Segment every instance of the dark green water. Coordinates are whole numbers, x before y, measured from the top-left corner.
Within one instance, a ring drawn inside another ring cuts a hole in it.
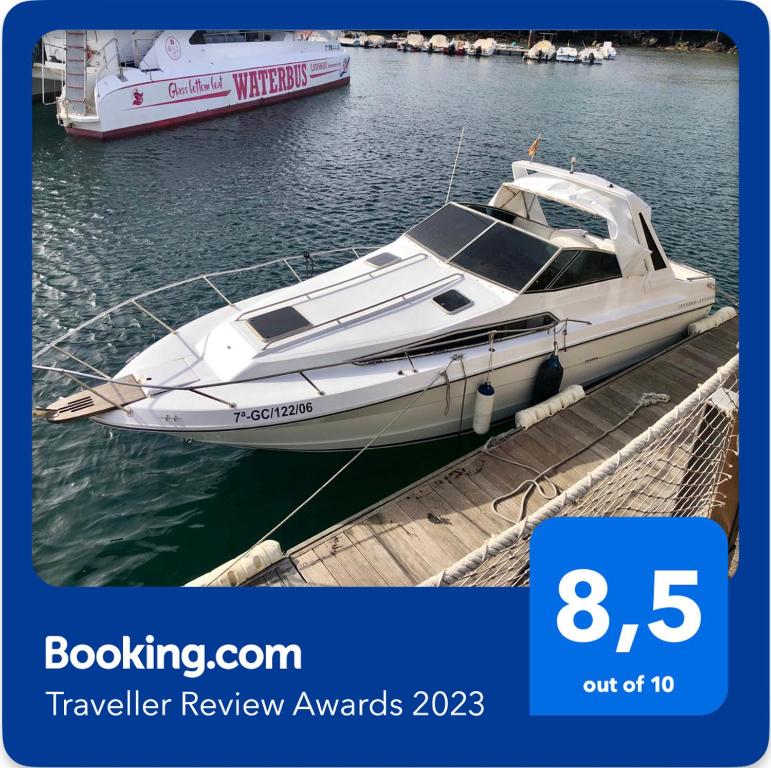
[[[736,292],[738,269],[737,57],[717,54],[680,54],[622,49],[617,60],[599,67],[525,64],[515,58],[469,59],[353,49],[351,88],[168,131],[103,144],[65,136],[49,106],[33,105],[33,321],[36,340],[48,340],[105,308],[145,289],[196,274],[325,247],[386,242],[443,202],[460,128],[467,126],[455,187],[455,199],[487,200],[540,130],[543,136],[539,160],[563,166],[576,154],[580,168],[606,176],[640,194],[653,207],[653,221],[670,257],[713,271],[722,287]],[[33,429],[33,561],[40,576],[54,585],[179,585],[244,550],[322,483],[349,457],[343,454],[280,454],[206,446],[158,436],[112,432],[86,422],[66,428],[36,422]],[[369,453],[275,536],[286,548],[473,448],[478,440],[468,438]],[[69,347],[114,370],[153,337],[150,325],[130,314]],[[175,323],[213,305],[204,292],[188,291],[150,305]],[[55,380],[37,377],[35,403],[45,403],[65,390]],[[275,285],[276,274],[239,287],[247,295]]]

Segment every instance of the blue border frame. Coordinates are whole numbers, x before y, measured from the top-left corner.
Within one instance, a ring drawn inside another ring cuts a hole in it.
[[[768,190],[768,23],[759,8],[742,2],[550,3],[513,5],[499,0],[479,6],[392,2],[378,11],[363,3],[251,6],[226,1],[211,5],[190,2],[138,3],[131,7],[133,25],[173,29],[183,18],[187,26],[303,28],[345,26],[380,28],[445,26],[452,28],[719,29],[734,38],[740,50],[740,245],[742,437],[741,494],[743,501],[741,567],[730,585],[730,690],[724,706],[710,716],[675,718],[534,718],[527,715],[527,590],[184,590],[176,588],[75,589],[49,587],[36,576],[31,563],[31,477],[30,386],[24,376],[30,358],[31,160],[29,54],[40,34],[56,27],[120,28],[129,16],[110,3],[41,1],[22,4],[9,11],[3,30],[3,365],[3,509],[3,726],[5,747],[14,761],[37,765],[240,765],[244,764],[411,765],[606,765],[641,764],[720,765],[753,763],[765,750],[768,737],[768,448],[769,195]],[[160,697],[188,687],[218,696],[236,690],[292,695],[304,687],[316,695],[372,694],[387,685],[403,694],[412,687],[488,688],[488,715],[450,724],[405,718],[384,720],[234,720],[54,720],[42,691],[65,688],[81,695],[104,695],[135,687]],[[43,672],[43,636],[56,633],[98,645],[125,633],[141,639],[148,632],[167,642],[299,642],[307,658],[304,671],[253,676],[213,673],[192,682],[168,672]]]

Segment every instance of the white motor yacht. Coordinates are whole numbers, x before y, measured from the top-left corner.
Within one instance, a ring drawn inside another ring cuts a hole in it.
[[[563,46],[558,49],[556,53],[556,62],[575,63],[578,61],[578,52],[575,48],[568,46]]]
[[[448,436],[471,429],[478,388],[488,381],[494,389],[493,421],[506,419],[533,402],[539,373],[545,363],[562,367],[561,386],[591,384],[659,351],[684,336],[689,324],[708,315],[716,295],[712,276],[669,259],[654,230],[649,207],[635,194],[598,176],[527,161],[515,161],[511,174],[486,204],[449,202],[388,244],[335,269],[246,300],[231,300],[217,284],[218,273],[199,277],[226,303],[220,308],[178,328],[146,307],[150,291],[125,301],[42,348],[32,359],[38,369],[73,371],[41,364],[42,355],[61,352],[70,337],[120,309],[142,310],[168,332],[110,377],[89,372],[70,375],[85,389],[49,404],[44,414],[54,423],[89,417],[107,427],[156,433],[233,446],[305,451],[357,449],[369,444],[388,446]],[[544,212],[543,200],[563,207],[563,213],[593,219],[594,230],[553,227]],[[167,287],[176,292],[183,281]]]
[[[376,34],[372,34],[365,37],[363,43],[363,47],[368,48],[381,48],[385,45],[385,40],[384,36]]]

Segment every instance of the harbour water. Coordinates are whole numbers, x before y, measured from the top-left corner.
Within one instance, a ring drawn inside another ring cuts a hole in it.
[[[575,154],[579,169],[599,173],[640,194],[652,206],[654,225],[670,257],[713,272],[720,286],[735,293],[738,285],[738,61],[736,56],[623,49],[616,60],[596,67],[561,64],[527,64],[508,56],[476,59],[353,49],[351,88],[107,144],[64,136],[50,107],[33,104],[33,330],[37,346],[109,306],[144,290],[202,272],[245,265],[277,256],[345,245],[384,243],[443,203],[460,129],[467,126],[452,196],[459,200],[486,201],[540,131],[540,160],[565,167]],[[183,583],[249,547],[348,459],[348,454],[281,454],[210,446],[151,435],[112,432],[86,422],[63,428],[36,421],[33,426],[33,562],[40,577],[56,585],[173,585]],[[466,437],[411,447],[369,452],[275,536],[286,548],[473,448],[480,440]],[[96,333],[77,349],[115,370],[139,347],[130,343],[134,331],[149,342],[149,325],[131,317]],[[152,308],[178,324],[208,305],[203,295],[180,292],[164,298]],[[45,403],[68,388],[61,380],[37,377],[35,403]],[[246,296],[276,285],[279,275],[273,273],[229,287]]]

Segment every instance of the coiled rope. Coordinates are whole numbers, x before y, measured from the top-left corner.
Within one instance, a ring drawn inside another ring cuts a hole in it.
[[[492,500],[492,512],[499,517],[510,524],[515,524],[527,516],[527,504],[532,493],[536,491],[547,501],[554,499],[562,492],[553,480],[548,476],[557,469],[580,455],[622,426],[633,417],[643,408],[671,401],[668,394],[647,392],[642,394],[634,408],[619,421],[585,446],[539,472],[536,468],[510,458],[492,453],[492,450],[506,435],[494,436],[486,442],[482,450],[485,454],[495,459],[530,471],[536,474],[520,483],[515,489],[499,496]],[[524,491],[517,518],[513,521],[498,510],[499,505]]]

